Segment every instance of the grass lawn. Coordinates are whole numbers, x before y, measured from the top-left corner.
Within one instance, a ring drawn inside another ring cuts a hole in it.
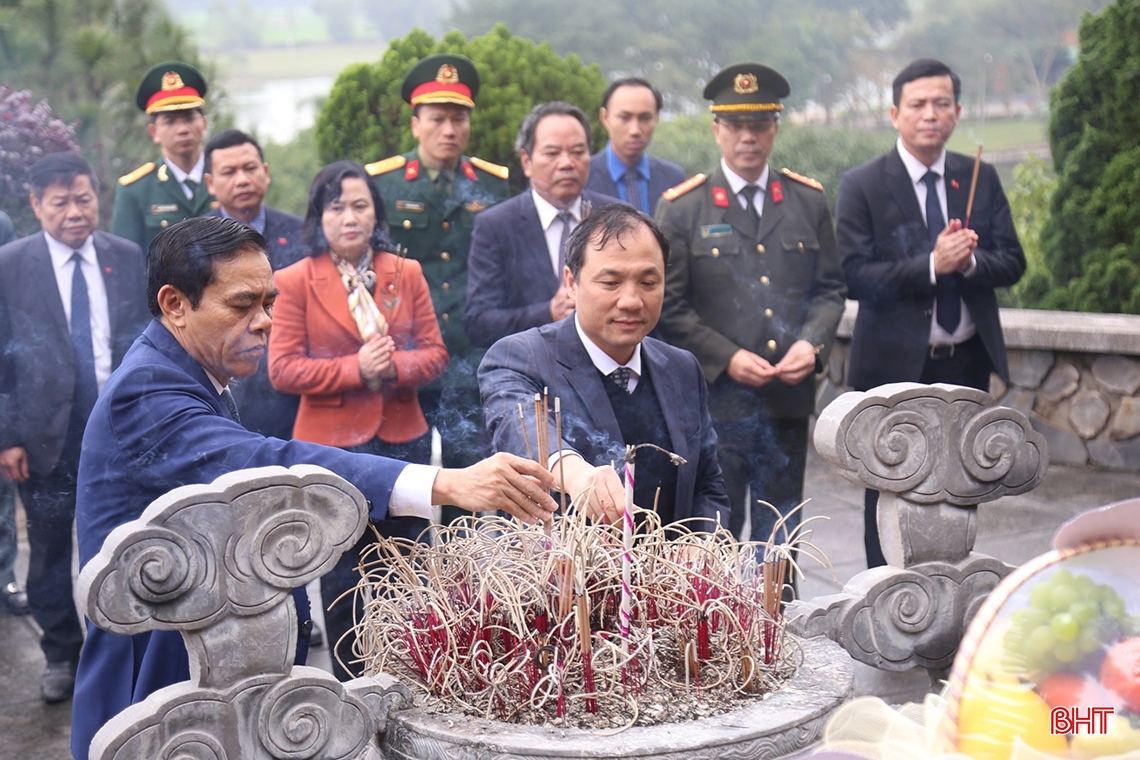
[[[290,79],[314,76],[334,76],[352,63],[378,61],[388,45],[379,41],[344,44],[322,43],[292,46],[268,47],[249,50],[237,50],[219,55],[218,60],[228,81],[236,84],[277,79]]]
[[[1036,118],[1022,118],[996,119],[991,117],[987,119],[983,128],[982,123],[977,120],[962,121],[958,126],[948,145],[949,150],[970,154],[974,153],[979,140],[983,141],[984,151],[983,156],[990,151],[1001,151],[1038,146],[1047,143],[1047,121],[1044,117]]]

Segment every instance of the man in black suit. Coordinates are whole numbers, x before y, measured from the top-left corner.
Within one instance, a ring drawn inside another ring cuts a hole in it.
[[[83,430],[100,389],[149,319],[145,301],[145,273],[142,252],[135,243],[95,230],[98,218],[97,183],[89,165],[78,154],[58,153],[42,157],[29,171],[32,207],[44,230],[0,247],[0,475],[19,487],[26,514],[30,554],[27,591],[33,616],[42,630],[41,646],[48,664],[40,684],[43,700],[50,703],[67,700],[73,691],[75,667],[83,637],[72,594],[72,523],[75,511],[77,471]]]
[[[994,288],[1013,286],[1027,266],[996,170],[989,164],[981,164],[972,214],[966,210],[975,160],[944,149],[960,116],[960,79],[944,63],[924,58],[909,64],[894,80],[891,120],[899,135],[896,147],[881,157],[847,172],[841,179],[837,203],[837,238],[850,296],[860,302],[849,361],[848,382],[858,391],[893,382],[951,383],[988,391],[991,371],[1010,379]],[[878,539],[876,516],[877,492],[868,490],[865,503],[865,544],[869,566],[885,565]]]
[[[218,199],[218,208],[204,216],[219,216],[234,219],[261,233],[268,241],[271,267],[275,272],[304,258],[307,252],[301,242],[302,218],[267,207],[263,203],[271,178],[262,150],[254,138],[236,129],[222,131],[212,138],[205,147],[205,181],[210,193]],[[266,362],[262,362],[254,375],[236,384],[233,393],[244,427],[263,435],[287,440],[292,437],[293,426],[299,404],[299,397],[275,391],[269,381]]]
[[[515,141],[525,175],[531,180],[529,190],[478,215],[473,230],[468,269],[468,284],[464,326],[472,343],[484,348],[507,335],[563,319],[574,310],[574,303],[561,279],[565,258],[565,242],[571,230],[594,208],[619,199],[584,190],[589,174],[591,132],[588,118],[580,108],[558,100],[536,106],[523,121]]]
[[[552,442],[550,468],[556,479],[564,478],[568,497],[590,494],[587,510],[616,518],[622,509],[623,487],[610,463],[624,459],[626,445],[654,444],[636,453],[635,504],[658,512],[663,523],[695,517],[727,520],[729,505],[717,455],[717,439],[707,405],[708,392],[700,365],[691,353],[646,336],[657,324],[664,298],[669,242],[651,218],[622,203],[599,207],[569,236],[563,282],[575,297],[575,315],[562,321],[502,338],[489,349],[479,368],[479,379],[488,430],[496,450],[533,457],[530,441],[537,440],[532,401],[544,388],[561,401],[562,441],[558,442],[553,418],[546,420]],[[519,404],[529,411],[525,433],[518,417]],[[685,459],[680,465],[661,449]]]
[[[676,164],[649,156],[646,151],[651,141],[663,102],[662,94],[646,80],[639,78],[626,78],[613,81],[604,93],[600,117],[610,137],[605,149],[591,156],[588,189],[619,198],[651,216],[655,213],[658,200],[666,190],[685,180],[684,170]]]

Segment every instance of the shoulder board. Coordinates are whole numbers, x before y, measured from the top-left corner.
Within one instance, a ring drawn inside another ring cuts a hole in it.
[[[507,180],[509,177],[509,168],[492,163],[476,157],[470,157],[469,160],[472,165],[479,169],[500,179]]]
[[[794,172],[784,167],[781,171],[785,176],[800,183],[819,191],[823,191],[824,187],[820,182],[812,178]]]
[[[120,177],[118,181],[120,185],[127,186],[135,182],[153,171],[157,165],[153,162],[148,162],[129,173]]]
[[[702,173],[689,178],[677,185],[663,192],[662,197],[666,200],[671,201],[685,194],[704,183],[707,177]]]
[[[389,158],[368,164],[364,167],[370,176],[377,176],[403,167],[407,162],[406,156],[401,155],[397,155]]]

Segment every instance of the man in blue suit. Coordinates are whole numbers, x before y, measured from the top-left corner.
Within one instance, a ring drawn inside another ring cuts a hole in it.
[[[571,318],[503,338],[490,348],[478,371],[488,430],[496,450],[529,456],[528,441],[537,441],[533,398],[545,389],[561,403],[562,439],[559,444],[553,419],[545,420],[551,442],[550,472],[564,479],[565,491],[572,499],[591,491],[587,511],[615,519],[623,506],[623,487],[610,463],[623,460],[627,445],[652,444],[636,452],[635,504],[658,512],[663,523],[694,517],[716,520],[721,513],[727,518],[729,505],[716,452],[716,437],[707,406],[707,389],[700,366],[693,354],[647,337],[661,314],[669,243],[651,218],[622,203],[599,207],[569,235],[563,282],[578,307]],[[527,421],[525,433],[519,417],[520,403]],[[681,463],[664,452],[671,452],[685,460]]]
[[[221,132],[210,139],[205,148],[205,181],[210,193],[218,199],[218,208],[203,216],[219,216],[237,220],[261,233],[268,243],[270,263],[273,271],[278,271],[304,258],[308,252],[302,241],[303,220],[299,217],[264,205],[264,199],[271,181],[269,169],[260,146],[254,138],[236,129]],[[245,427],[266,436],[284,439],[291,438],[300,397],[275,390],[269,380],[266,363],[262,362],[255,374],[234,385],[233,394]]]
[[[662,94],[646,80],[639,78],[623,78],[611,83],[604,94],[600,117],[608,132],[610,139],[605,148],[591,157],[587,189],[617,197],[651,216],[655,214],[658,200],[666,190],[685,181],[685,172],[679,165],[649,156],[646,152],[652,138],[663,102]]]
[[[498,455],[463,470],[447,470],[357,454],[309,443],[266,438],[242,428],[228,385],[233,378],[252,375],[265,352],[276,292],[264,237],[234,220],[198,217],[171,226],[152,241],[147,264],[147,304],[154,318],[111,377],[92,412],[83,443],[78,482],[77,523],[81,564],[93,558],[112,529],[137,518],[152,500],[181,485],[210,482],[227,472],[254,467],[310,463],[325,467],[352,482],[369,501],[374,520],[391,515],[430,515],[431,504],[446,503],[474,510],[503,509],[528,521],[547,518],[556,505],[543,488],[554,484],[546,469],[510,455]],[[92,737],[107,720],[158,689],[189,678],[188,659],[179,633],[164,631],[127,636],[108,633],[89,624],[76,678],[71,747],[75,758],[86,758]],[[308,602],[297,592],[301,625],[297,654],[302,660],[307,650]]]
[[[558,100],[536,106],[522,122],[515,142],[525,175],[531,180],[529,190],[478,215],[473,231],[468,264],[468,283],[464,324],[468,337],[475,346],[486,347],[507,335],[560,320],[572,313],[574,304],[561,280],[565,257],[565,242],[571,230],[589,214],[591,209],[619,199],[584,190],[589,173],[591,128],[587,116],[580,108]]]

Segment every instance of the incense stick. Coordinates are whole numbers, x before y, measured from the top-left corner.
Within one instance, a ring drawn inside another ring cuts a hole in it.
[[[977,149],[971,182],[969,191],[964,223],[965,228],[969,228],[972,211],[979,174],[983,145],[979,142]]]

